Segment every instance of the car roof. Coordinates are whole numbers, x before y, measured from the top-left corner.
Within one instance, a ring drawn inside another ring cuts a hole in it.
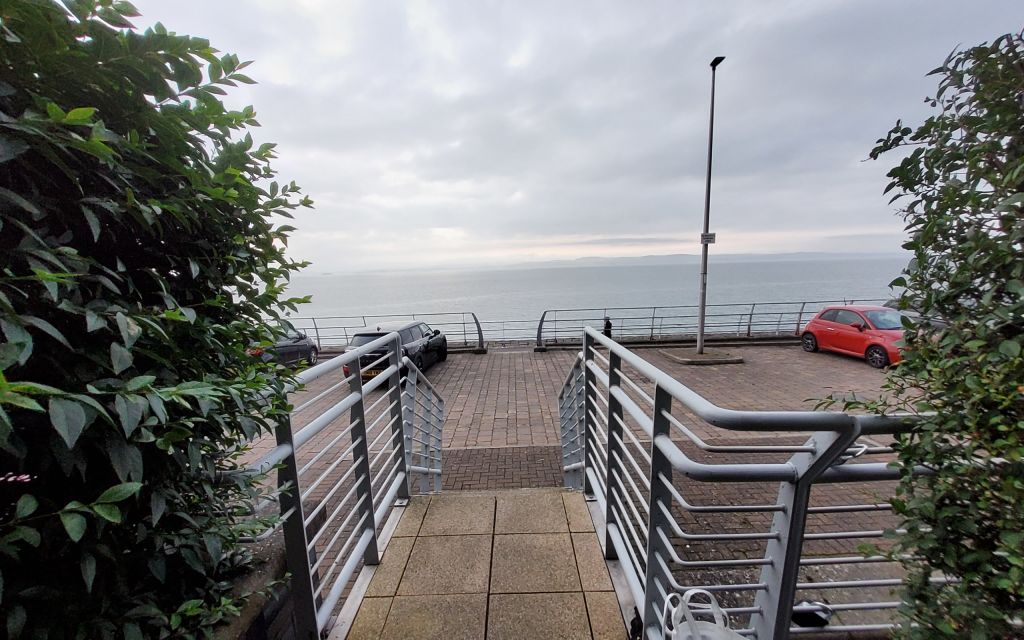
[[[422,321],[415,320],[413,321],[396,321],[382,322],[372,326],[367,326],[355,331],[353,335],[382,335],[389,332],[400,331],[422,323]]]
[[[825,307],[822,311],[837,309],[857,311],[863,312],[870,311],[897,311],[892,308],[878,305],[834,305]]]

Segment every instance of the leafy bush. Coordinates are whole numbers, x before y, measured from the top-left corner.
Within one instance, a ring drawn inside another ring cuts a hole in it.
[[[160,24],[142,34],[130,28],[135,9],[121,0],[7,0],[0,2],[0,325],[0,601],[9,637],[154,637],[201,634],[238,605],[228,594],[232,572],[248,558],[238,538],[251,530],[244,506],[259,490],[253,479],[217,482],[221,472],[237,466],[238,451],[252,437],[270,428],[288,409],[281,390],[289,378],[245,353],[246,346],[274,338],[264,321],[298,301],[283,299],[283,285],[298,265],[283,254],[290,226],[277,226],[274,218],[308,202],[294,185],[270,184],[273,144],[255,147],[245,128],[258,125],[252,107],[230,111],[218,99],[226,87],[249,82],[236,55],[218,55],[206,40],[169,33]]]
[[[915,130],[899,122],[871,153],[873,158],[895,149],[906,149],[904,159],[888,174],[912,238],[905,247],[914,252],[914,261],[895,285],[906,286],[901,305],[946,321],[949,328],[919,327],[906,332],[905,360],[889,375],[887,386],[895,398],[887,408],[909,408],[922,417],[910,433],[898,439],[898,455],[903,474],[894,507],[908,533],[897,538],[896,554],[910,554],[904,562],[909,574],[908,614],[918,626],[903,632],[913,638],[1004,638],[1024,636],[1024,356],[1024,118],[1024,38],[1007,34],[990,43],[955,52],[933,74],[940,77],[937,95],[929,103],[938,111]],[[934,571],[958,580],[951,584],[932,583]],[[935,474],[911,476],[913,465],[925,465]]]

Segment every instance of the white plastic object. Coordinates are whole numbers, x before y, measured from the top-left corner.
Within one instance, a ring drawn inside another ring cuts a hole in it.
[[[745,640],[743,636],[729,629],[728,617],[721,609],[716,599],[710,592],[700,589],[690,589],[682,594],[672,593],[667,597],[662,614],[663,637],[667,640]],[[696,594],[704,597],[709,601],[706,603],[691,601]],[[695,615],[710,616],[711,620],[697,620]]]

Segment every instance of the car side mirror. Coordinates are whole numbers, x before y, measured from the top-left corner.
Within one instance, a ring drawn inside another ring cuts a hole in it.
[[[861,332],[865,331],[865,327],[862,323],[858,322],[855,322],[850,325],[851,326]]]
[[[439,336],[440,334],[441,333],[439,329],[434,329],[433,332],[433,336]]]

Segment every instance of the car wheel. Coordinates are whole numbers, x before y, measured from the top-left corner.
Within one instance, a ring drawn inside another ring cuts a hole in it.
[[[889,358],[884,348],[876,345],[873,345],[866,350],[865,359],[870,366],[880,369],[886,367],[889,363]]]
[[[808,352],[818,352],[818,345],[815,336],[811,333],[808,332],[803,334],[801,340],[803,349]]]
[[[414,359],[413,362],[417,369],[422,372],[424,370],[423,367],[423,361],[421,356],[417,355]]]
[[[446,361],[448,356],[448,347],[446,339],[444,339],[441,348],[439,357],[439,361],[442,362]]]
[[[309,366],[313,366],[317,364],[318,360],[318,351],[316,347],[311,347],[308,355],[306,359]]]

